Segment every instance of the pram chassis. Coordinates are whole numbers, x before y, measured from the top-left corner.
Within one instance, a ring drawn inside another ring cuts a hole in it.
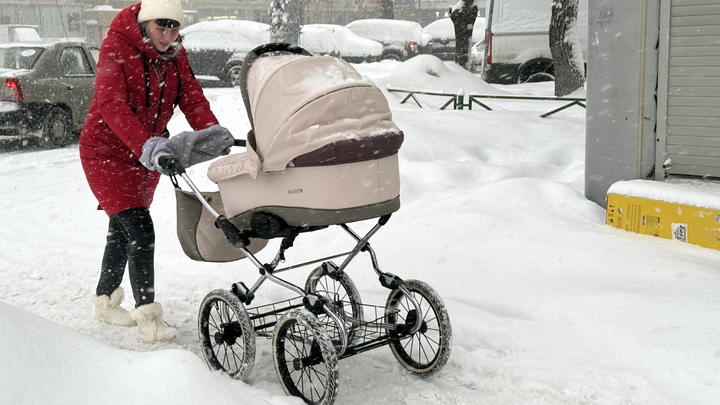
[[[280,218],[271,214],[257,213],[261,227],[241,230],[210,205],[179,163],[169,156],[159,161],[160,166],[169,171],[174,185],[179,188],[176,175],[184,180],[201,203],[215,219],[215,225],[223,231],[227,240],[245,256],[259,271],[259,277],[249,288],[241,281],[233,283],[229,290],[217,289],[207,294],[199,307],[198,330],[204,357],[209,367],[227,372],[235,379],[246,380],[254,366],[256,336],[272,339],[273,359],[277,376],[287,394],[300,397],[308,404],[334,404],[339,380],[338,360],[388,345],[395,357],[404,368],[419,376],[429,376],[440,370],[448,360],[451,348],[451,325],[444,303],[430,286],[419,280],[404,280],[394,274],[382,271],[369,240],[389,221],[391,214],[379,216],[375,225],[363,235],[359,235],[345,223],[337,224],[356,244],[348,251],[290,266],[278,268],[285,260],[285,254],[300,234],[323,229],[329,226],[289,226]],[[367,254],[381,285],[391,291],[384,306],[369,305],[362,302],[359,292],[345,270],[362,252]],[[295,297],[263,305],[248,307],[255,299],[259,288],[268,280],[293,292]],[[271,239],[281,238],[280,246],[271,262],[263,264],[248,248],[251,238]],[[281,272],[317,265],[310,273],[303,288],[279,277]],[[274,44],[273,51],[297,52],[287,45]],[[236,146],[245,146],[244,141],[236,139]],[[344,258],[338,266],[332,260]]]

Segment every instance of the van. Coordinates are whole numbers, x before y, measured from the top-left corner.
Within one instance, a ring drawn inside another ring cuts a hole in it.
[[[489,83],[510,84],[554,80],[554,73],[552,56],[549,44],[549,31],[553,0],[487,0],[487,23],[485,35],[485,49],[482,67],[482,78]],[[587,61],[588,15],[588,0],[580,0],[577,20],[578,30],[584,61]]]
[[[25,42],[42,41],[36,26],[30,25],[7,24],[5,25],[0,25],[0,43]]]

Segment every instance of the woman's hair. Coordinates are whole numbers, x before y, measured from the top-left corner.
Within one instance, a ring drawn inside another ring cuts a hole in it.
[[[161,19],[154,19],[155,23],[161,27],[166,28],[176,28],[180,26],[180,22],[177,21],[173,19],[167,19],[163,18]]]

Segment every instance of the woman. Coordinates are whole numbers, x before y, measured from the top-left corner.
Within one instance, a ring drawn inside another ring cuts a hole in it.
[[[160,149],[167,136],[166,126],[172,116],[175,107],[179,106],[191,127],[196,130],[210,129],[228,135],[227,130],[219,126],[199,83],[192,74],[186,52],[179,44],[179,31],[183,17],[180,0],[144,0],[119,12],[111,24],[100,51],[94,97],[79,141],[81,162],[91,190],[110,219],[99,282],[92,300],[95,306],[95,319],[115,325],[138,326],[138,339],[149,343],[173,339],[177,332],[165,323],[161,305],[155,302],[154,279],[154,228],[149,209],[161,174],[155,170],[153,149]],[[127,266],[136,308],[131,313],[120,306],[124,296],[121,284]],[[141,165],[144,145],[146,154]]]

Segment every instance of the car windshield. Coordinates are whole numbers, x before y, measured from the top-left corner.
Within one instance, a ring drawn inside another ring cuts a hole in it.
[[[42,47],[31,47],[10,47],[0,48],[0,68],[9,69],[32,69],[37,60],[44,50]]]

